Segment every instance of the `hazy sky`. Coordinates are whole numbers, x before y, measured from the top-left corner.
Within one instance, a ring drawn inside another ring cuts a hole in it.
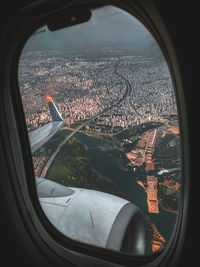
[[[46,27],[46,32],[34,35],[30,38],[26,45],[26,50],[39,49],[69,48],[74,46],[75,47],[83,47],[97,45],[106,45],[115,43],[130,44],[134,46],[139,47],[151,45],[155,43],[155,42],[151,35],[141,23],[131,15],[115,7],[107,6],[93,11],[91,19],[88,22],[53,32],[49,31]]]

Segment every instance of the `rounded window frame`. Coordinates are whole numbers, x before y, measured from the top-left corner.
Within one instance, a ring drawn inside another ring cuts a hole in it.
[[[150,16],[145,11],[142,6],[135,2],[126,3],[126,4],[121,1],[117,3],[114,1],[109,1],[109,4],[117,7],[127,12],[138,19],[154,37],[158,44],[167,62],[173,82],[176,96],[177,106],[179,118],[179,124],[181,136],[182,156],[182,173],[186,176],[188,175],[188,179],[183,175],[183,187],[181,191],[180,212],[176,225],[174,228],[174,232],[166,248],[159,253],[149,256],[145,256],[140,259],[126,254],[121,258],[120,253],[111,252],[105,253],[107,250],[98,248],[93,249],[93,246],[89,245],[82,245],[77,248],[77,244],[74,244],[74,250],[81,253],[94,256],[101,259],[106,259],[112,261],[110,257],[117,257],[113,262],[118,263],[124,263],[124,259],[128,263],[137,262],[138,266],[146,263],[159,264],[166,257],[168,252],[173,253],[173,248],[177,247],[179,242],[181,231],[180,227],[182,226],[184,232],[185,222],[184,216],[185,216],[187,208],[187,199],[185,200],[185,195],[188,199],[188,194],[189,190],[187,186],[189,178],[188,174],[189,170],[189,152],[186,156],[186,152],[189,151],[187,140],[188,133],[187,128],[187,120],[184,119],[186,116],[184,96],[181,86],[181,75],[178,63],[176,57],[172,60],[171,54],[175,54],[173,46],[170,42],[167,43],[171,45],[169,52],[163,37],[162,39],[162,34],[152,21]],[[20,34],[17,38],[17,31],[15,37],[18,41],[15,46],[11,60],[15,64],[12,64],[12,75],[16,77],[12,82],[12,88],[18,89],[18,75],[15,68],[18,64],[19,58],[24,45],[32,33],[43,25],[46,20],[46,16],[38,21],[38,18],[33,18],[34,22],[27,23],[26,30],[23,24],[19,29]],[[40,206],[39,202],[36,198],[36,187],[35,190],[33,181],[34,175],[32,171],[25,168],[26,178],[29,173],[30,177],[28,184],[27,182],[29,192],[22,192],[22,194],[29,194],[32,204],[39,219],[42,219],[41,227],[50,227],[47,235],[51,234],[51,231],[56,231],[46,221],[47,220],[41,210],[38,215],[38,209]],[[64,244],[66,248],[65,250],[70,250],[66,247],[66,242],[59,242],[62,240],[57,239],[59,235],[56,234],[50,237],[55,238],[58,245],[56,250],[58,253],[58,247],[60,251],[58,254],[65,258],[65,252],[61,251]],[[19,116],[22,117],[17,121],[18,129],[23,125],[23,131],[25,134],[26,128],[25,130],[26,125],[25,120],[23,123],[23,116]],[[10,92],[12,99],[15,99],[17,92],[14,95],[11,89]],[[102,3],[102,1],[81,1],[81,3],[86,2],[84,3],[93,2]],[[17,112],[18,116],[22,108],[16,108]],[[175,76],[175,68],[179,76],[177,80],[177,73]],[[24,146],[27,146],[27,139]],[[40,230],[41,234],[44,230]],[[71,241],[67,245],[71,245]],[[23,28],[23,34],[21,31]]]

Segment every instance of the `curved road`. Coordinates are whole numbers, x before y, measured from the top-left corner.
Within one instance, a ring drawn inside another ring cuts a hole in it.
[[[84,122],[67,136],[63,141],[57,148],[54,152],[49,159],[42,172],[40,176],[42,178],[44,178],[45,177],[48,170],[55,157],[59,151],[61,147],[62,146],[68,141],[82,128],[88,124],[92,121],[110,110],[114,107],[119,107],[128,96],[130,96],[131,90],[132,92],[132,87],[129,81],[122,75],[117,71],[117,66],[118,66],[120,62],[117,62],[114,67],[114,73],[119,76],[122,80],[124,80],[126,86],[126,90],[125,93],[121,99],[114,103],[109,107],[105,109],[96,115],[92,117]]]
[[[105,109],[96,115],[87,120],[83,123],[77,128],[69,135],[68,136],[67,141],[76,133],[82,128],[88,124],[95,119],[112,109],[114,107],[119,107],[125,99],[129,96],[130,96],[131,90],[132,92],[132,87],[129,81],[123,76],[117,72],[117,69],[116,69],[119,64],[119,62],[118,61],[114,67],[114,73],[121,77],[122,80],[124,80],[126,86],[126,90],[125,93],[121,99],[114,103],[109,107]]]

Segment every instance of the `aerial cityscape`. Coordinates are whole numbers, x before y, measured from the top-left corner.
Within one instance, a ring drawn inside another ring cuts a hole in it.
[[[151,58],[144,58],[141,56],[108,56],[94,59],[89,57],[85,59],[80,56],[67,56],[57,53],[53,56],[49,57],[47,53],[40,52],[32,54],[28,52],[25,59],[21,58],[20,63],[20,74],[23,73],[23,76],[19,77],[20,83],[23,77],[23,82],[21,86],[22,97],[26,110],[26,120],[31,129],[36,128],[45,123],[50,119],[45,101],[42,97],[43,94],[48,93],[54,98],[61,113],[67,124],[72,124],[79,121],[88,119],[97,114],[101,114],[97,124],[113,127],[117,126],[123,128],[133,125],[153,121],[167,122],[170,118],[177,115],[175,97],[172,86],[169,71],[166,64],[156,64],[159,62],[151,62]],[[31,61],[31,65],[27,66],[26,61]],[[35,113],[36,106],[41,108]],[[104,115],[103,111],[106,109],[108,110]]]
[[[52,97],[65,123],[58,133],[37,151],[33,155],[33,165],[36,176],[52,180],[66,186],[94,189],[119,196],[131,201],[139,207],[145,216],[146,224],[147,254],[162,250],[170,239],[177,218],[181,188],[181,146],[177,107],[175,93],[169,69],[165,60],[156,44],[142,48],[134,48],[129,45],[119,44],[113,45],[114,43],[89,49],[85,47],[75,51],[65,51],[54,48],[49,50],[41,49],[25,49],[20,57],[18,77],[20,90],[28,132],[47,124],[51,119],[49,109],[44,97],[46,93]]]

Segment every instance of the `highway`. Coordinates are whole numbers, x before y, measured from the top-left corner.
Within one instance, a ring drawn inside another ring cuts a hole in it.
[[[55,157],[59,151],[60,149],[69,139],[66,139],[69,137],[67,136],[58,146],[51,156],[43,169],[43,170],[40,176],[41,178],[45,178],[46,174],[48,170],[48,169],[53,161]]]
[[[68,135],[65,142],[67,142],[75,134],[82,128],[84,127],[91,122],[102,115],[106,113],[110,110],[115,107],[119,107],[128,96],[130,96],[131,90],[132,92],[132,87],[129,81],[117,71],[117,67],[119,63],[120,62],[117,62],[114,67],[114,73],[119,76],[122,80],[124,80],[126,86],[126,90],[125,93],[121,99],[120,99],[116,102],[111,104],[111,106],[105,109],[99,113],[94,116],[90,118],[84,122],[78,127]]]
[[[126,86],[126,90],[125,93],[121,99],[120,99],[116,102],[111,104],[111,106],[105,109],[99,113],[94,116],[90,118],[84,122],[78,127],[71,132],[63,141],[57,148],[51,156],[45,166],[40,176],[42,178],[44,178],[45,177],[47,172],[55,157],[59,151],[61,147],[73,137],[80,129],[84,127],[91,122],[97,118],[110,110],[115,107],[119,107],[119,104],[120,106],[130,94],[132,90],[132,87],[130,83],[127,79],[117,72],[117,67],[119,63],[120,62],[117,62],[114,67],[114,73],[119,76],[120,76],[121,79],[124,80]]]

